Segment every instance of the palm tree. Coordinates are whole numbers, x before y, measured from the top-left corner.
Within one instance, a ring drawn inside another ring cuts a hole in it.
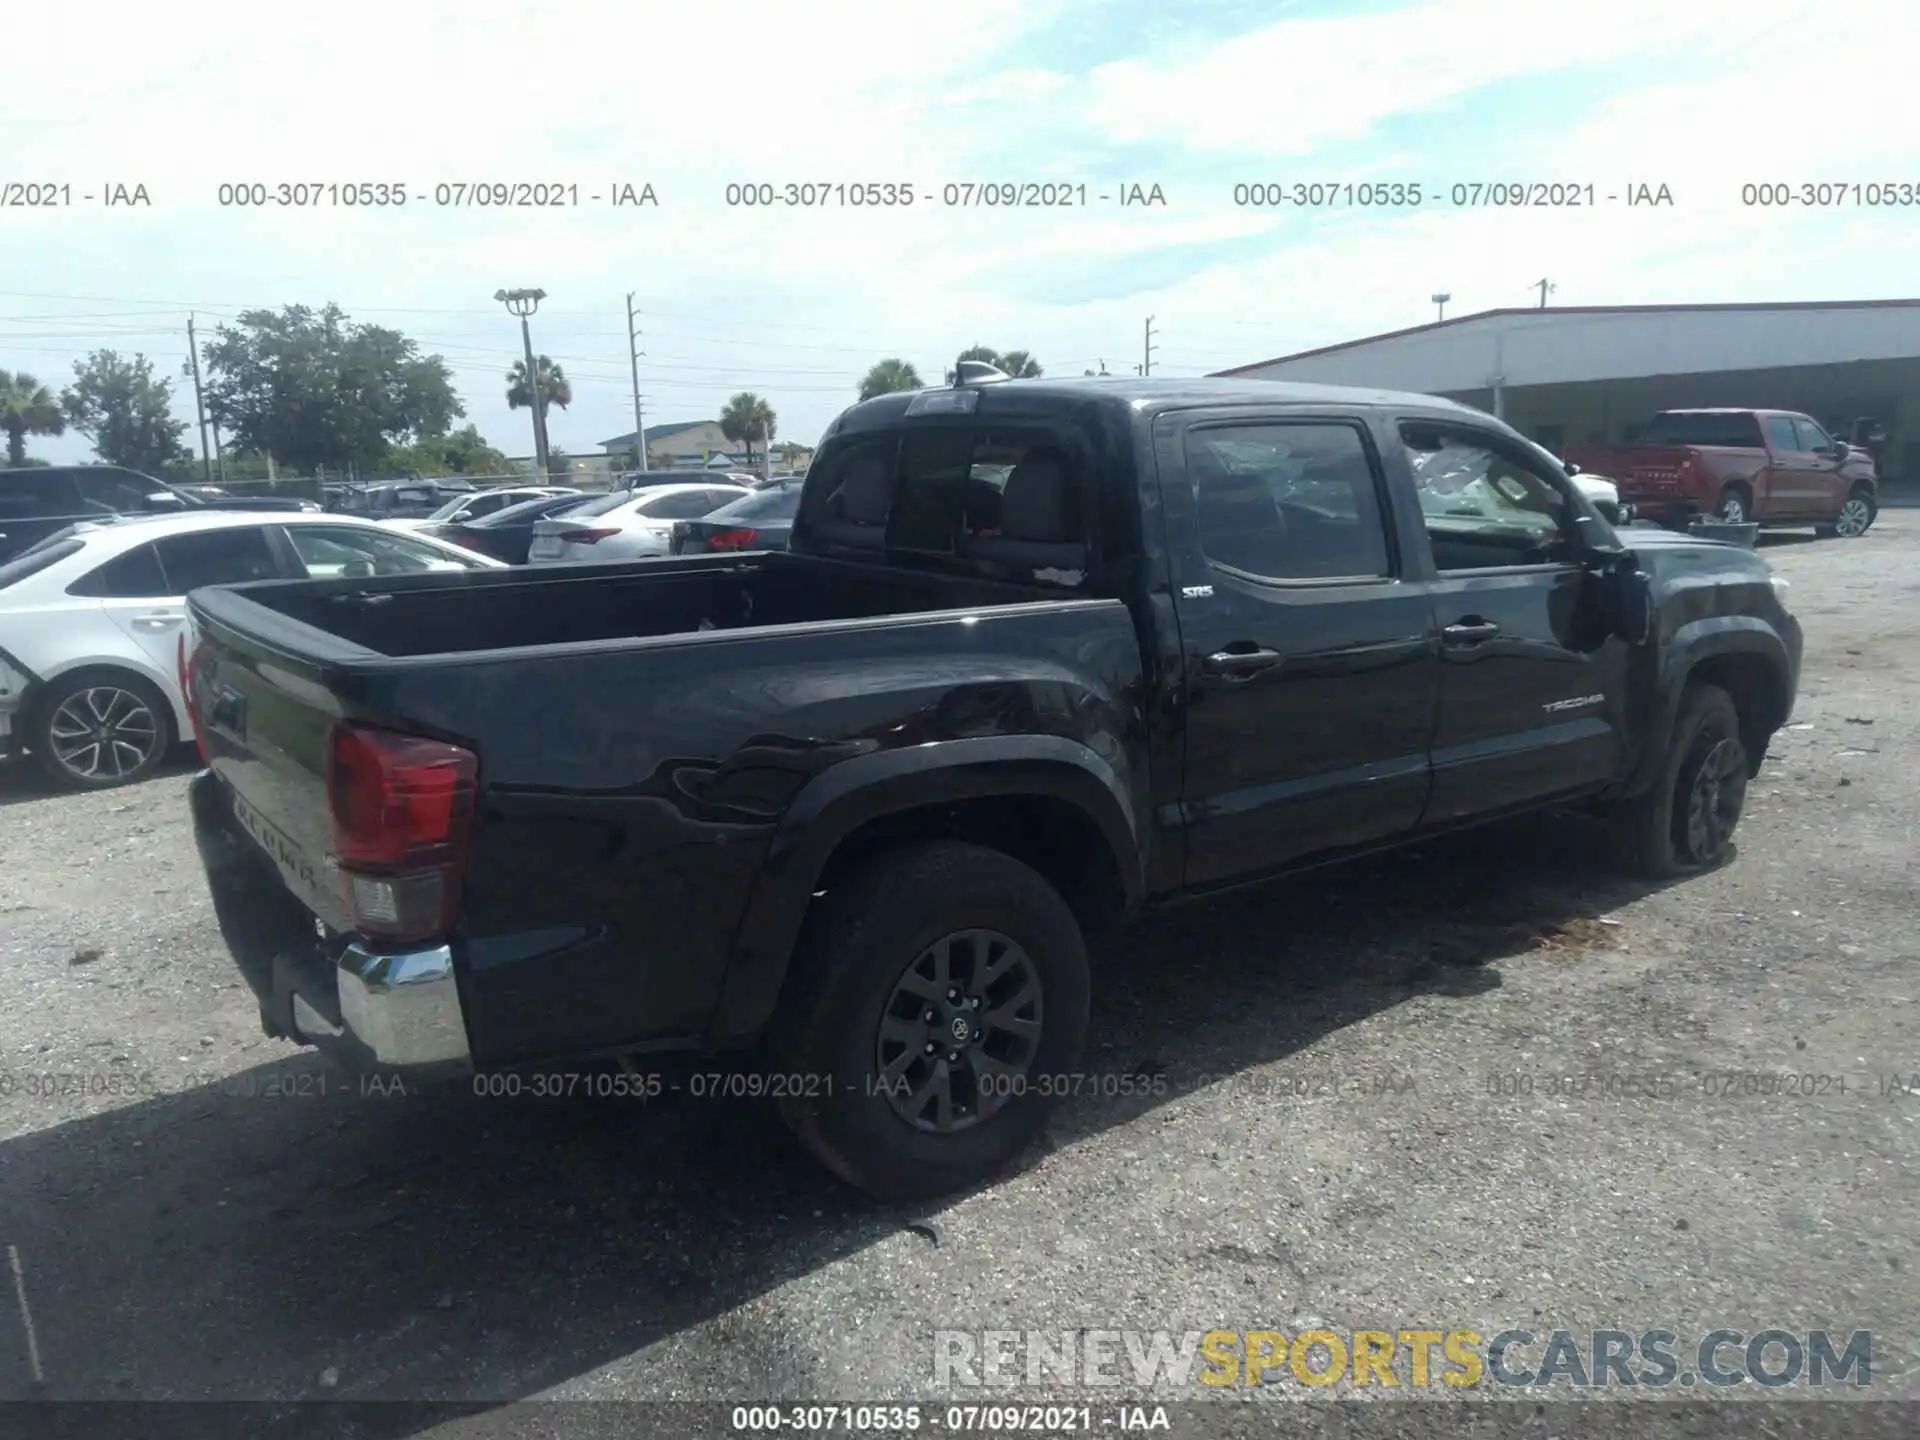
[[[561,366],[544,354],[536,358],[541,405],[540,421],[544,424],[549,407],[556,405],[563,409],[569,406],[573,397],[570,384]],[[514,361],[508,375],[507,403],[511,409],[531,408],[532,400],[527,383],[525,361]]]
[[[878,362],[870,368],[859,387],[859,400],[864,401],[881,395],[924,388],[923,382],[916,369],[910,362],[896,358],[890,358]]]
[[[731,441],[743,443],[746,448],[746,461],[750,467],[755,457],[754,442],[756,438],[769,443],[777,431],[777,415],[765,399],[751,392],[740,392],[731,397],[722,411],[718,422],[724,436]]]
[[[58,400],[52,391],[33,376],[24,372],[10,373],[0,369],[0,427],[6,431],[8,465],[18,467],[26,462],[25,444],[27,436],[59,436],[66,430],[66,420]]]
[[[1004,372],[1011,378],[1038,378],[1043,374],[1042,367],[1032,357],[1030,352],[1023,350],[1000,352],[982,345],[973,345],[959,354],[954,368],[947,371],[947,381],[950,385],[958,374],[958,364],[970,361],[982,361]]]

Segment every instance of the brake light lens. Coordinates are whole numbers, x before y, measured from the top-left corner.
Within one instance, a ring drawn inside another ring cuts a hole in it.
[[[711,550],[744,550],[752,547],[758,540],[758,533],[756,529],[742,527],[724,530],[716,533],[707,541]]]
[[[343,898],[357,929],[370,936],[398,942],[443,936],[454,920],[469,847],[477,786],[478,761],[474,753],[449,743],[344,723],[331,731],[325,789]]]
[[[599,528],[597,529],[573,529],[560,532],[557,538],[565,543],[576,544],[593,544],[621,533],[617,528]]]
[[[193,692],[191,677],[201,649],[197,644],[190,656],[187,643],[187,634],[183,632],[179,638],[177,650],[178,662],[178,681],[184,707],[189,716],[196,748],[203,766],[211,766],[210,751]]]

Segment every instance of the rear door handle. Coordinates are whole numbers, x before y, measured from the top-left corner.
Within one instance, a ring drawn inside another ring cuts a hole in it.
[[[1207,656],[1202,664],[1206,673],[1231,678],[1245,678],[1279,664],[1283,657],[1278,651],[1257,648],[1244,650],[1225,649]]]
[[[1480,644],[1497,636],[1501,628],[1495,623],[1477,620],[1467,620],[1443,627],[1441,634],[1444,643],[1454,646],[1468,646]]]
[[[133,623],[136,628],[153,631],[164,630],[180,624],[184,619],[184,612],[154,611],[140,614],[133,617]]]

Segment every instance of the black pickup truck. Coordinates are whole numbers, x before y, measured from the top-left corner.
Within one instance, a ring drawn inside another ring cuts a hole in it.
[[[744,1052],[800,1138],[845,1181],[886,1197],[942,1193],[992,1174],[1038,1131],[1050,1093],[1080,1062],[1091,984],[1089,940],[1138,910],[1531,808],[1580,801],[1604,812],[1631,865],[1667,877],[1723,861],[1749,779],[1794,703],[1802,634],[1766,561],[1748,549],[1658,530],[1613,531],[1553,457],[1485,414],[1426,396],[1260,382],[1092,379],[969,382],[862,402],[835,420],[808,475],[789,550],[563,568],[256,584],[192,593],[181,675],[207,768],[191,785],[196,834],[225,938],[260,1001],[265,1029],[380,1071],[654,1074],[659,1051]]]

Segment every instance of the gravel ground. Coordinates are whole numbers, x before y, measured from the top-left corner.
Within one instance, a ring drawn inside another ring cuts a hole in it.
[[[797,1400],[1072,1398],[1057,1386],[957,1393],[935,1388],[934,1330],[1431,1328],[1676,1330],[1682,1352],[1712,1328],[1872,1331],[1874,1396],[1920,1394],[1914,1176],[1920,1141],[1915,815],[1920,815],[1920,511],[1893,511],[1861,542],[1770,541],[1808,635],[1799,708],[1751,793],[1734,864],[1667,889],[1610,878],[1585,822],[1541,818],[1151,920],[1102,962],[1089,1066],[1161,1093],[1074,1099],[1021,1173],[928,1213],[877,1209],[820,1176],[760,1107],[674,1099],[561,1104],[452,1095],[366,1095],[287,1043],[267,1039],[219,941],[191,842],[182,769],[118,793],[50,797],[19,767],[0,774],[0,1083],[0,1240],[19,1255],[42,1384],[9,1296],[0,1324],[0,1396],[93,1399]],[[354,1434],[481,1433],[447,1415],[395,1408]],[[1394,1406],[1391,1433],[1462,1433],[1457,1405]],[[28,1095],[28,1074],[87,1077],[103,1094]],[[1720,1076],[1823,1076],[1796,1094]],[[1893,1407],[1787,1406],[1849,1416],[1850,1435]],[[1255,1392],[1263,1400],[1336,1397],[1286,1381]],[[611,1408],[570,1410],[565,1434],[612,1422]],[[1619,1077],[1656,1076],[1668,1094],[1623,1096]],[[1552,1433],[1592,1433],[1590,1404]]]

